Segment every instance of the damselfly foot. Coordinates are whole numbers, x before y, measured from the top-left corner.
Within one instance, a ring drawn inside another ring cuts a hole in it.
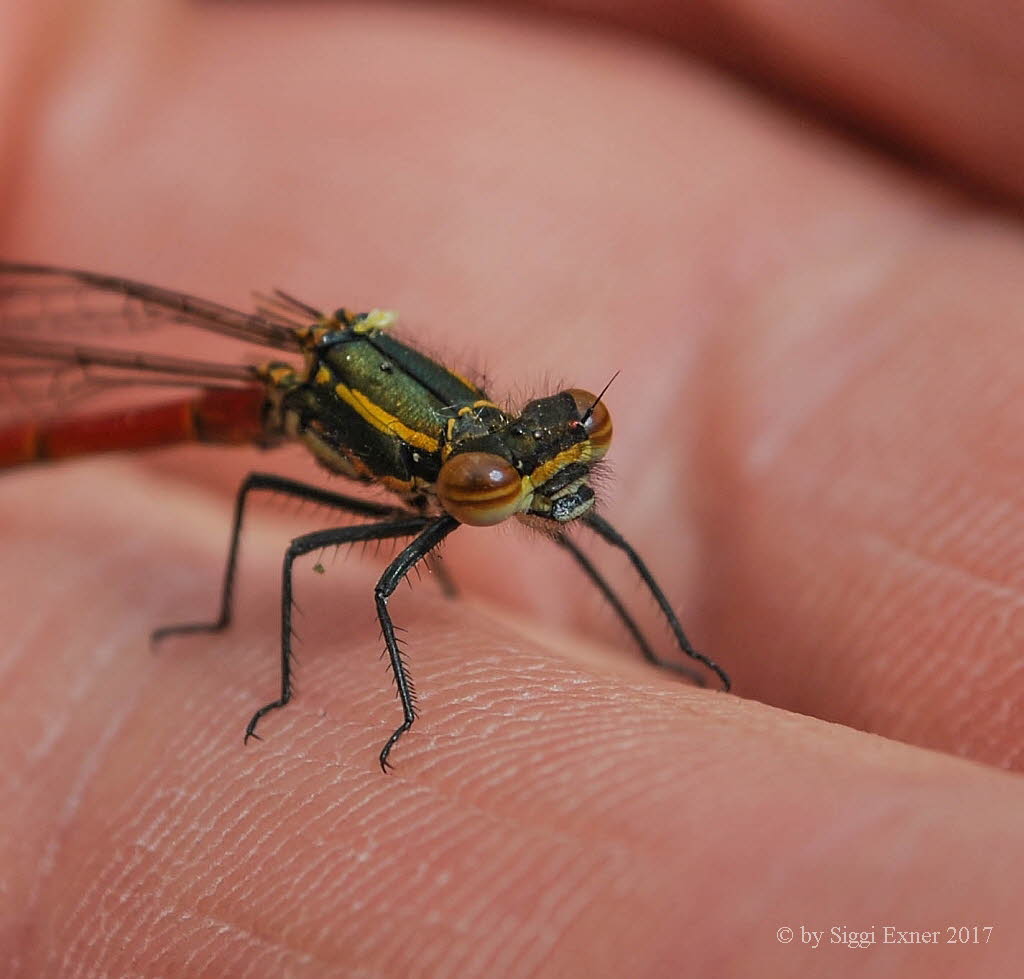
[[[286,697],[282,697],[277,700],[265,705],[255,712],[247,725],[243,741],[243,744],[247,744],[250,739],[261,741],[264,739],[256,732],[256,727],[259,722],[267,713],[285,706],[291,698],[291,693]]]
[[[409,719],[401,724],[392,734],[381,751],[379,757],[379,763],[382,771],[386,774],[395,769],[388,759],[391,751],[405,732],[411,728],[414,719]]]
[[[230,624],[229,620],[215,622],[198,622],[174,624],[157,628],[150,633],[150,644],[153,649],[166,639],[174,636],[191,635],[202,633],[215,634],[225,631]]]

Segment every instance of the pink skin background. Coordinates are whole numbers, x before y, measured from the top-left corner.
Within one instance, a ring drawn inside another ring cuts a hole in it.
[[[463,596],[448,603],[427,574],[393,599],[423,711],[382,776],[375,755],[399,718],[370,600],[384,554],[325,555],[322,577],[300,566],[298,697],[264,721],[262,744],[240,744],[245,720],[276,692],[280,560],[287,539],[331,519],[281,502],[257,504],[244,545],[237,623],[226,636],[177,639],[148,654],[151,627],[213,612],[233,487],[253,467],[322,479],[301,453],[186,448],[13,472],[0,479],[4,641],[0,650],[0,957],[4,976],[1004,976],[1019,975],[1024,744],[1024,237],[1021,232],[1024,72],[1020,10],[1005,3],[737,0],[699,5],[578,3],[531,5],[197,5],[46,1],[0,11],[0,153],[4,256],[123,273],[244,307],[250,288],[284,287],[317,304],[400,308],[406,334],[451,361],[486,371],[495,397],[518,399],[563,384],[597,389],[620,369],[607,401],[617,426],[603,511],[648,559],[695,641],[733,674],[736,697],[690,687],[649,668],[565,556],[526,530],[460,530],[444,553]],[[652,604],[619,561],[581,534],[650,630],[669,648]],[[882,944],[884,926],[940,932],[936,945]],[[831,928],[875,932],[879,944],[859,950],[829,941]],[[949,927],[993,926],[988,944],[946,944]],[[801,928],[827,932],[818,949],[802,942]]]

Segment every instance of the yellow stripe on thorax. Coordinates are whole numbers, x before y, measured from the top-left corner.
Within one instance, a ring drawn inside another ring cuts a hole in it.
[[[394,435],[411,445],[432,453],[438,451],[438,441],[434,438],[410,428],[399,421],[395,416],[391,415],[360,392],[339,383],[334,390],[338,396],[349,405],[366,421],[381,432]]]

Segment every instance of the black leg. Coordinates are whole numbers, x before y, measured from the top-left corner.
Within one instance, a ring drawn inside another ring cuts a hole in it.
[[[345,511],[361,516],[398,518],[408,512],[400,508],[339,494],[314,486],[272,474],[250,472],[237,491],[227,560],[222,584],[220,610],[217,619],[211,622],[196,622],[170,625],[156,629],[151,635],[151,641],[154,645],[169,636],[202,632],[221,632],[231,623],[238,554],[245,507],[249,493],[254,490],[265,490]]]
[[[731,687],[731,683],[725,671],[708,657],[694,649],[686,636],[672,607],[642,560],[624,538],[603,518],[591,511],[582,518],[584,523],[611,545],[623,551],[657,602],[672,631],[681,650],[689,657],[705,665],[718,676],[724,690],[728,691]]]
[[[292,621],[293,599],[292,570],[295,559],[316,550],[353,543],[412,536],[437,525],[437,518],[408,516],[401,519],[314,532],[294,539],[286,552],[283,565],[280,666],[281,670],[281,685],[279,698],[256,711],[246,728],[245,743],[251,738],[260,739],[255,727],[264,715],[287,704],[292,696]],[[402,679],[399,683],[400,695],[403,688],[402,682],[409,685],[403,671],[396,671],[396,677],[401,672]],[[403,551],[399,558],[407,554],[415,543],[426,535],[422,535]],[[397,656],[392,650],[394,630],[389,648],[393,665]],[[407,702],[403,694],[403,708]],[[388,570],[396,566],[394,562]]]
[[[704,678],[695,671],[680,663],[662,658],[656,654],[617,594],[588,558],[566,534],[560,533],[554,538],[557,543],[570,553],[591,581],[598,589],[630,633],[646,659],[654,665],[683,675],[699,686],[705,686]]]
[[[445,515],[432,521],[397,557],[383,573],[374,591],[378,615],[403,710],[403,722],[392,734],[381,751],[379,759],[382,770],[386,773],[389,767],[388,758],[390,752],[403,734],[410,728],[416,717],[414,691],[398,645],[393,624],[387,608],[389,598],[414,565],[422,559],[443,541],[460,523],[453,518]]]

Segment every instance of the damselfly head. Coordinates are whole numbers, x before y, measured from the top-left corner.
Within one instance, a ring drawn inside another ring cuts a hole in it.
[[[510,415],[488,401],[465,407],[449,422],[442,454],[444,460],[436,484],[436,493],[442,508],[462,523],[480,526],[494,525],[514,515],[536,517],[562,524],[580,518],[594,506],[595,494],[588,482],[592,467],[606,455],[612,436],[611,416],[599,397],[578,388],[527,403],[517,417]]]

